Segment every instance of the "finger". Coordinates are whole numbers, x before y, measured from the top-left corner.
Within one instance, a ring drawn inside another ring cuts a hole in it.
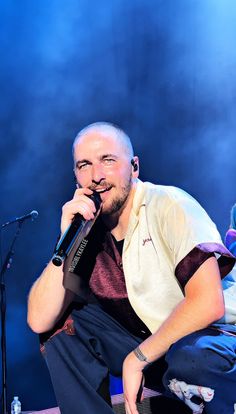
[[[128,402],[127,400],[127,404],[128,414],[139,414],[137,408],[136,403],[133,401],[129,400]]]
[[[82,203],[83,202],[88,205],[88,206],[94,214],[95,213],[97,209],[96,208],[94,201],[95,200],[90,197],[91,195],[92,197],[93,191],[87,188],[85,189],[79,189],[75,191],[73,198],[73,200],[77,201]]]
[[[128,397],[124,395],[125,406],[127,413],[128,414],[139,414],[137,409],[136,402],[136,395],[134,395],[132,399],[130,396]]]
[[[76,214],[78,213],[82,216],[83,216],[85,220],[88,220],[94,218],[94,214],[93,209],[90,204],[82,200],[72,200],[64,205],[62,209],[62,219],[64,222],[68,222],[68,224],[70,224]]]
[[[84,199],[82,200],[86,201],[92,205],[94,204],[92,199],[90,197],[93,193],[93,191],[88,188],[78,188],[80,189],[76,189],[73,196],[73,200],[77,200]]]
[[[85,220],[90,220],[95,218],[94,214],[96,210],[93,202],[89,198],[85,196],[81,197],[77,199],[73,199],[65,204],[62,208],[61,227],[61,231],[63,235],[64,232],[68,227],[71,223],[74,218],[75,214],[79,213]]]
[[[125,413],[127,414],[131,414],[131,410],[130,412],[128,401],[126,401],[125,404]]]
[[[90,212],[91,214],[96,212],[96,208],[94,203],[92,199],[85,195],[77,195],[79,196],[73,198],[72,200],[65,204],[65,212],[67,212],[67,211],[73,214],[76,214],[77,212],[83,215],[84,212]]]
[[[94,192],[90,189],[86,187],[81,188],[83,187],[79,188],[77,188],[74,193],[74,198],[80,195],[92,195],[93,193]]]

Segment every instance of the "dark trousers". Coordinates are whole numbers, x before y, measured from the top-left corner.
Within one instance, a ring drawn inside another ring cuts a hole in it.
[[[74,310],[71,315],[70,322],[48,339],[44,345],[44,353],[51,377],[56,397],[62,414],[109,414],[113,413],[109,399],[109,396],[105,397],[108,383],[109,373],[115,376],[121,376],[123,359],[143,340],[132,335],[97,305],[86,305],[79,310]],[[164,385],[167,395],[178,398],[187,404],[194,414],[236,414],[236,336],[220,332],[213,328],[207,328],[182,338],[170,348],[165,357],[150,365],[145,371],[145,386],[162,391]],[[234,329],[236,334],[236,327],[230,327],[230,331]]]

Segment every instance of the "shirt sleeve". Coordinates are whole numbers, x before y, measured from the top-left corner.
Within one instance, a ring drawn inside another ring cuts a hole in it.
[[[202,263],[214,254],[217,258],[221,275],[223,278],[231,270],[235,262],[234,256],[227,250],[222,241],[216,226],[206,212],[196,200],[184,191],[180,190],[180,194],[177,194],[171,202],[166,212],[164,223],[164,236],[167,244],[170,250],[174,266],[175,274],[181,286],[184,287],[187,282],[201,265]]]

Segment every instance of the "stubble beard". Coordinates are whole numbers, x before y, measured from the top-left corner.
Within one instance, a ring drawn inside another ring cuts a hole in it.
[[[111,201],[109,206],[103,210],[103,208],[101,214],[105,216],[112,215],[118,213],[118,212],[123,210],[125,206],[132,187],[132,179],[131,174],[125,185],[121,189],[121,193],[116,195]]]

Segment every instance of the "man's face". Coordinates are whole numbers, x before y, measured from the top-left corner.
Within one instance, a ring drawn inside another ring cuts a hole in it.
[[[117,212],[126,205],[132,185],[132,168],[126,147],[122,141],[121,142],[115,133],[93,130],[80,137],[74,148],[74,163],[75,173],[78,184],[82,187],[87,187],[100,193],[102,201],[102,214],[113,214]]]

